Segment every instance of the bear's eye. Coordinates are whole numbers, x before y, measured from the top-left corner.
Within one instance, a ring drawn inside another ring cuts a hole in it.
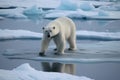
[[[46,28],[43,27],[42,29],[44,30]]]
[[[55,26],[52,28],[55,29]]]
[[[52,32],[52,30],[49,31]]]

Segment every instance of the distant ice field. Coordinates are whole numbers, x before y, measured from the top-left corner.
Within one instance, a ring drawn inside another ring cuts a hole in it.
[[[120,18],[120,8],[119,3],[110,2],[106,2],[90,1],[85,1],[73,0],[75,1],[69,0],[59,0],[61,1],[53,0],[52,1],[46,0],[34,0],[36,1],[30,0],[31,1],[27,0],[23,1],[21,0],[15,1],[17,0],[10,1],[12,0],[1,0],[0,7],[0,16],[1,16],[14,19],[28,19],[29,15],[38,15],[42,17],[43,18],[51,19],[60,17],[65,16],[72,18],[87,19],[106,19],[110,20],[115,19],[119,20]],[[45,2],[49,2],[49,4],[47,3]]]

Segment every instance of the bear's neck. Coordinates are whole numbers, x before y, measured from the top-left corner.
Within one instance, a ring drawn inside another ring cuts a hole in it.
[[[60,33],[57,34],[51,37],[54,38],[60,37]]]

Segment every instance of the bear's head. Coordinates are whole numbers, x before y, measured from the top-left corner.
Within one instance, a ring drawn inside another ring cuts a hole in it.
[[[57,35],[58,33],[59,35],[59,25],[55,22],[51,22],[45,27],[43,27],[43,31],[44,35],[45,36],[49,38],[51,38]]]

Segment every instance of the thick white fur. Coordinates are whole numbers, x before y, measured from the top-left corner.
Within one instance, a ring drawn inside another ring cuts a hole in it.
[[[44,34],[41,47],[40,55],[41,53],[44,54],[48,47],[48,45],[51,39],[53,39],[56,45],[57,49],[57,54],[63,54],[65,49],[66,44],[66,40],[68,42],[70,46],[70,50],[76,50],[76,28],[74,23],[70,18],[64,17],[60,17],[62,18],[58,18],[51,22],[45,27],[43,31],[44,31],[43,35]],[[46,31],[50,34],[50,38],[47,37],[47,35]],[[55,27],[55,29],[52,28]]]

